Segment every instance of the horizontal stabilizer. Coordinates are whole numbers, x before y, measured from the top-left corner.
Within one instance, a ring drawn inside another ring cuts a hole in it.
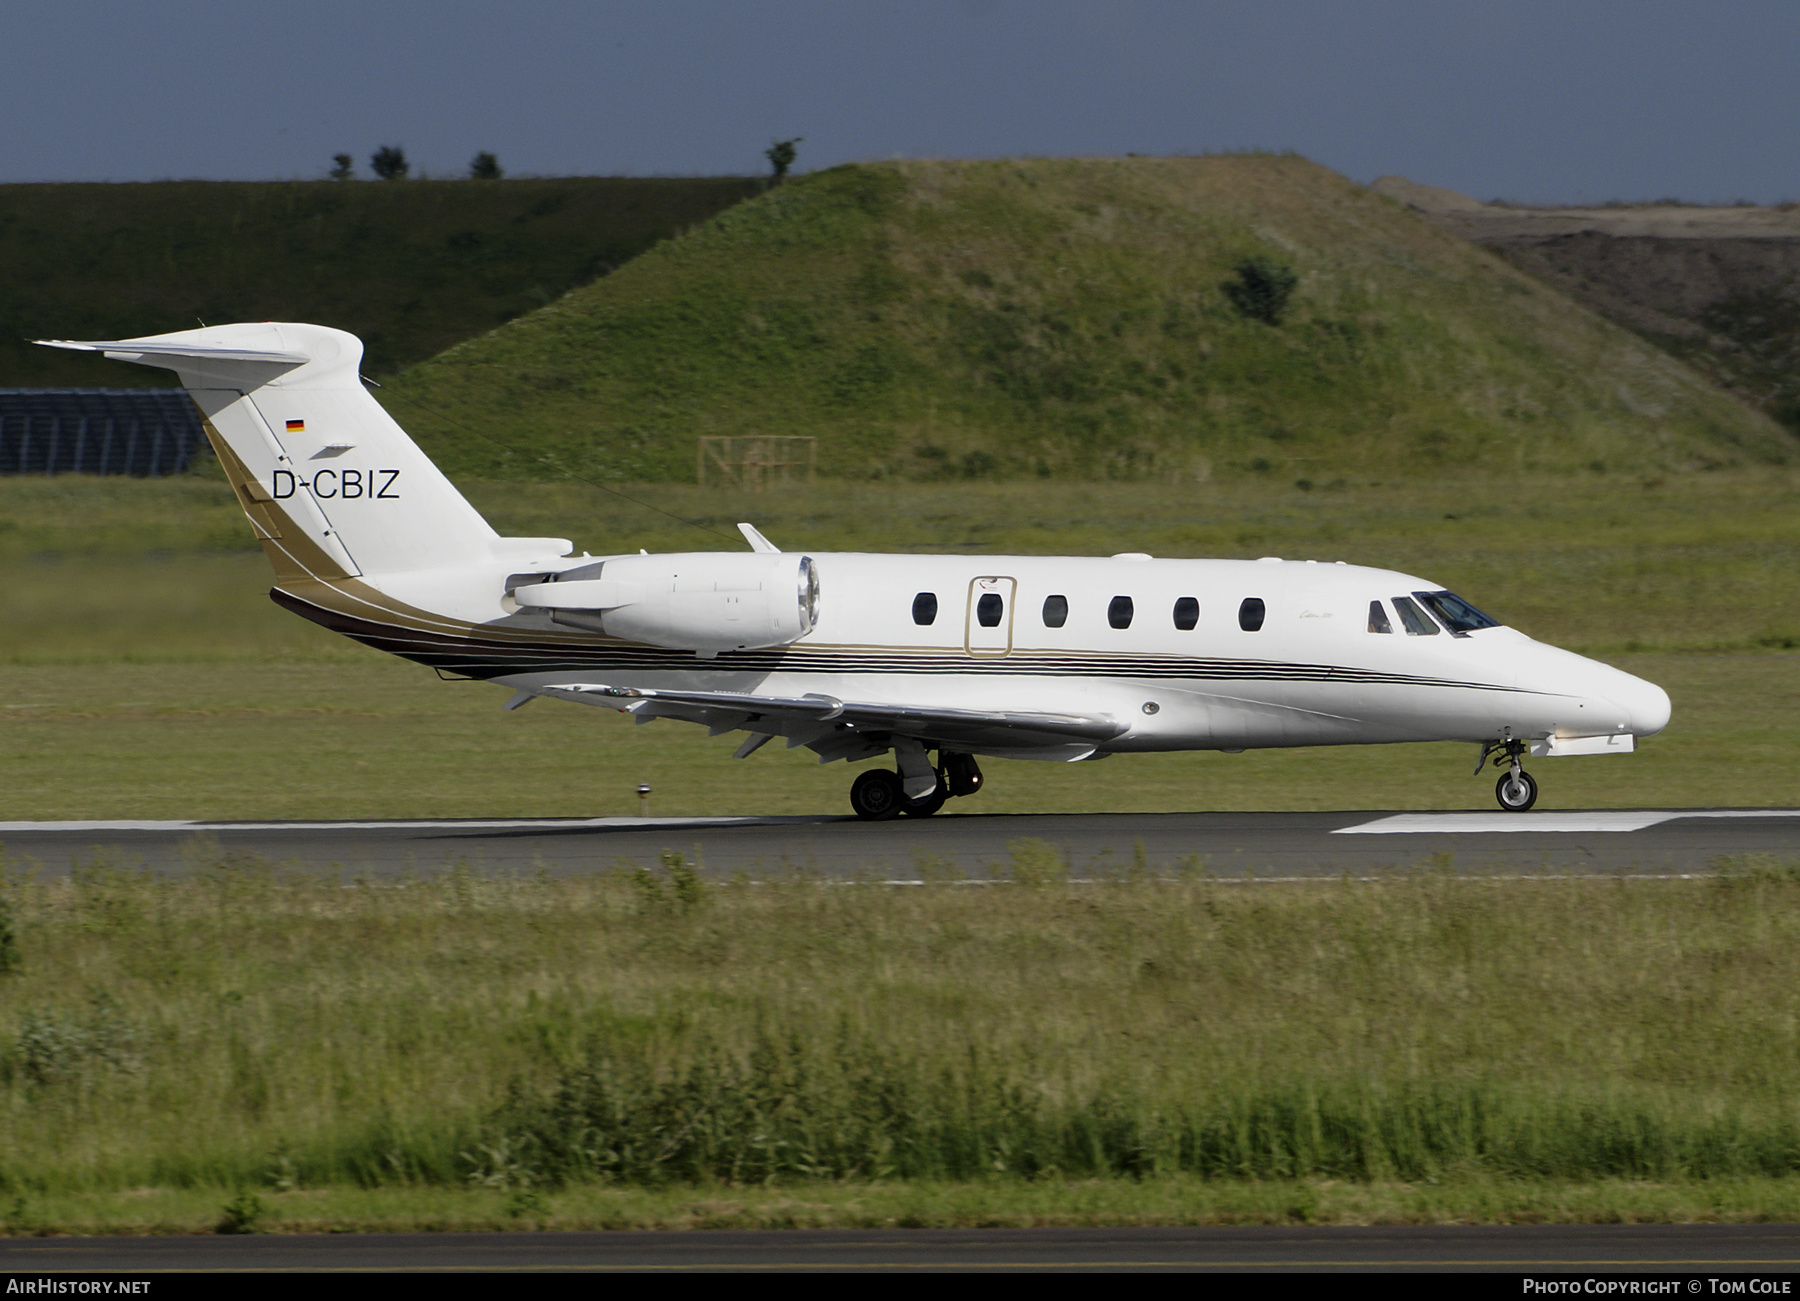
[[[144,357],[160,358],[165,357],[301,365],[311,360],[309,355],[285,351],[249,349],[198,343],[171,343],[146,340],[96,341],[37,340],[40,345],[77,351],[100,352],[115,360],[138,360]],[[161,364],[154,360],[146,364]]]

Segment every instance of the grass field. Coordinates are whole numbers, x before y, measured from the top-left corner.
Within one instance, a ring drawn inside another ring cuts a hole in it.
[[[1396,568],[1442,582],[1534,637],[1593,654],[1800,648],[1800,471],[1767,466],[1753,471],[1650,475],[1596,475],[1384,481],[1378,477],[1301,488],[1292,483],[839,483],[755,495],[709,491],[681,484],[620,485],[636,503],[585,483],[458,482],[502,534],[571,537],[578,552],[743,550],[735,521],[751,520],[785,549],[1095,555],[1142,549],[1163,557],[1313,558]],[[225,483],[197,474],[166,480],[0,478],[0,582],[11,609],[27,613],[0,626],[0,663],[340,656],[348,644],[273,608],[263,597],[271,580]],[[697,522],[697,529],[646,506]]]
[[[637,812],[636,784],[650,783],[656,815],[845,813],[853,767],[819,765],[809,753],[770,746],[742,763],[729,758],[735,741],[671,721],[640,728],[612,711],[548,701],[511,714],[499,709],[508,693],[479,683],[441,683],[428,670],[370,656],[341,663],[297,662],[0,666],[0,820],[116,818],[310,818],[622,815]],[[940,814],[1295,809],[1488,809],[1493,781],[1470,777],[1474,749],[1459,745],[1409,745],[1221,754],[1130,755],[1099,764],[988,763],[984,791]],[[1535,763],[1544,808],[1794,805],[1800,794],[1791,748],[1800,705],[1800,653],[1760,655],[1628,656],[1615,662],[1666,687],[1674,701],[1675,723],[1631,757]]]
[[[1791,1166],[1800,1126],[1791,1083],[1800,1037],[1800,891],[1793,862],[1748,865],[1712,881],[1483,881],[1423,870],[1380,882],[1259,885],[1129,878],[1067,885],[1046,845],[1015,844],[1011,885],[898,888],[787,877],[708,884],[677,864],[557,880],[455,871],[396,884],[297,876],[197,851],[191,877],[155,880],[96,859],[61,881],[8,875],[10,973],[0,979],[0,1200],[12,1232],[55,1226],[195,1228],[221,1220],[228,1200],[262,1228],[516,1224],[947,1223],[1466,1219],[1770,1218],[1797,1213]]]
[[[783,1225],[1770,1219],[1800,1215],[1792,1076],[1800,1049],[1800,890],[1793,862],[1741,863],[1709,882],[1490,881],[1425,864],[1381,882],[1274,885],[1141,878],[1022,841],[997,871],[1014,884],[893,889],[776,874],[758,884],[692,876],[683,862],[612,866],[572,879],[500,876],[452,862],[385,885],[227,858],[196,841],[189,877],[152,880],[100,851],[55,874],[12,859],[1,882],[0,1219],[7,1231]],[[496,688],[445,682],[284,615],[263,597],[269,577],[221,483],[199,476],[163,482],[0,480],[0,592],[18,616],[0,626],[0,818],[623,814],[648,779],[658,813],[838,812],[848,773],[773,747],[741,764],[699,730],[547,702],[507,715]],[[1671,690],[1675,722],[1633,757],[1542,766],[1547,806],[1796,804],[1792,741],[1800,707],[1794,471],[1319,485],[822,484],[813,494],[730,498],[664,484],[629,491],[719,531],[750,517],[786,546],[1343,558],[1423,571],[1538,636],[1601,654]],[[1116,758],[1105,765],[993,765],[979,811],[1487,806],[1463,746]],[[733,545],[578,484],[471,483],[470,495],[506,532],[570,534],[587,549]]]
[[[1210,1179],[1176,1174],[1126,1178],[785,1181],[768,1186],[580,1184],[548,1191],[453,1185],[280,1187],[278,1179],[253,1188],[147,1186],[116,1191],[17,1192],[1,1205],[0,1231],[15,1234],[174,1234],[220,1230],[282,1233],[650,1229],[912,1228],[1234,1224],[1603,1223],[1782,1222],[1800,1220],[1800,1181],[1785,1177],[1531,1180],[1466,1175],[1448,1180]]]
[[[0,597],[23,614],[0,627],[0,815],[8,818],[596,815],[634,811],[637,782],[654,786],[658,814],[839,812],[849,772],[776,747],[734,763],[730,744],[674,722],[640,729],[613,712],[546,701],[509,715],[492,686],[440,682],[427,670],[374,653],[284,613],[265,598],[270,577],[224,484],[198,477],[154,482],[0,479]],[[1536,637],[1607,657],[1667,687],[1675,702],[1674,724],[1631,759],[1574,761],[1544,769],[1546,807],[1792,804],[1799,795],[1790,750],[1800,711],[1800,475],[1774,470],[1646,480],[1616,476],[1503,483],[1350,484],[1338,489],[1037,483],[1029,494],[995,484],[821,484],[814,492],[731,498],[673,485],[635,485],[631,493],[725,533],[748,517],[788,547],[1250,556],[1273,554],[1391,565],[1438,579]],[[1221,755],[1128,756],[1100,765],[998,765],[978,802],[982,811],[1485,807],[1488,795],[1460,746],[1401,746]],[[470,496],[505,532],[570,535],[591,551],[738,546],[580,484],[471,483]]]

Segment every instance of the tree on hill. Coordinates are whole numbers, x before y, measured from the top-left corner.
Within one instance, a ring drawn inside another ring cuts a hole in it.
[[[1240,261],[1235,268],[1237,279],[1221,283],[1221,289],[1243,316],[1277,326],[1285,314],[1290,296],[1297,283],[1297,276],[1290,267],[1258,255]]]
[[[804,137],[775,141],[764,153],[773,170],[773,179],[777,184],[784,180],[797,155],[796,145],[803,141]]]
[[[485,151],[477,153],[471,161],[469,169],[469,178],[479,180],[498,180],[504,176],[495,154]]]
[[[370,157],[371,168],[379,178],[390,181],[406,179],[410,169],[402,147],[383,145]]]
[[[351,155],[346,153],[338,153],[333,156],[334,167],[327,173],[330,179],[340,181],[352,179],[354,174],[353,160]]]

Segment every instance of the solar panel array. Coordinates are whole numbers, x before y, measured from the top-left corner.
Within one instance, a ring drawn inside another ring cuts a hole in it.
[[[183,389],[0,389],[0,475],[77,473],[158,477],[184,472],[205,438],[199,412]]]

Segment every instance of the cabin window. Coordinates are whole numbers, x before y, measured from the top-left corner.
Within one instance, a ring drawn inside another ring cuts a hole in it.
[[[1392,627],[1382,604],[1379,600],[1372,600],[1369,607],[1368,628],[1369,633],[1391,634]]]
[[[1004,607],[1003,597],[995,593],[986,593],[977,600],[976,614],[979,625],[986,628],[993,628],[999,626],[1003,615]]]
[[[1433,613],[1453,635],[1462,636],[1471,631],[1503,625],[1454,594],[1446,591],[1412,593],[1420,603]]]
[[[1238,619],[1241,629],[1247,632],[1256,632],[1262,628],[1266,614],[1265,604],[1262,598],[1245,598],[1240,606]]]
[[[1418,636],[1426,636],[1437,635],[1441,629],[1409,598],[1403,596],[1393,598],[1393,605],[1408,634]]]
[[[1125,629],[1130,626],[1134,612],[1134,604],[1131,597],[1120,595],[1112,598],[1108,607],[1108,622],[1113,629]]]
[[[934,623],[938,608],[938,602],[936,594],[932,592],[920,592],[915,597],[912,608],[913,621],[918,625],[928,626]]]
[[[1192,630],[1196,627],[1199,616],[1199,604],[1197,598],[1189,596],[1176,599],[1173,610],[1173,625],[1179,630]]]
[[[1065,595],[1050,595],[1045,600],[1042,614],[1043,622],[1046,627],[1059,628],[1065,625],[1068,614],[1068,601]]]

